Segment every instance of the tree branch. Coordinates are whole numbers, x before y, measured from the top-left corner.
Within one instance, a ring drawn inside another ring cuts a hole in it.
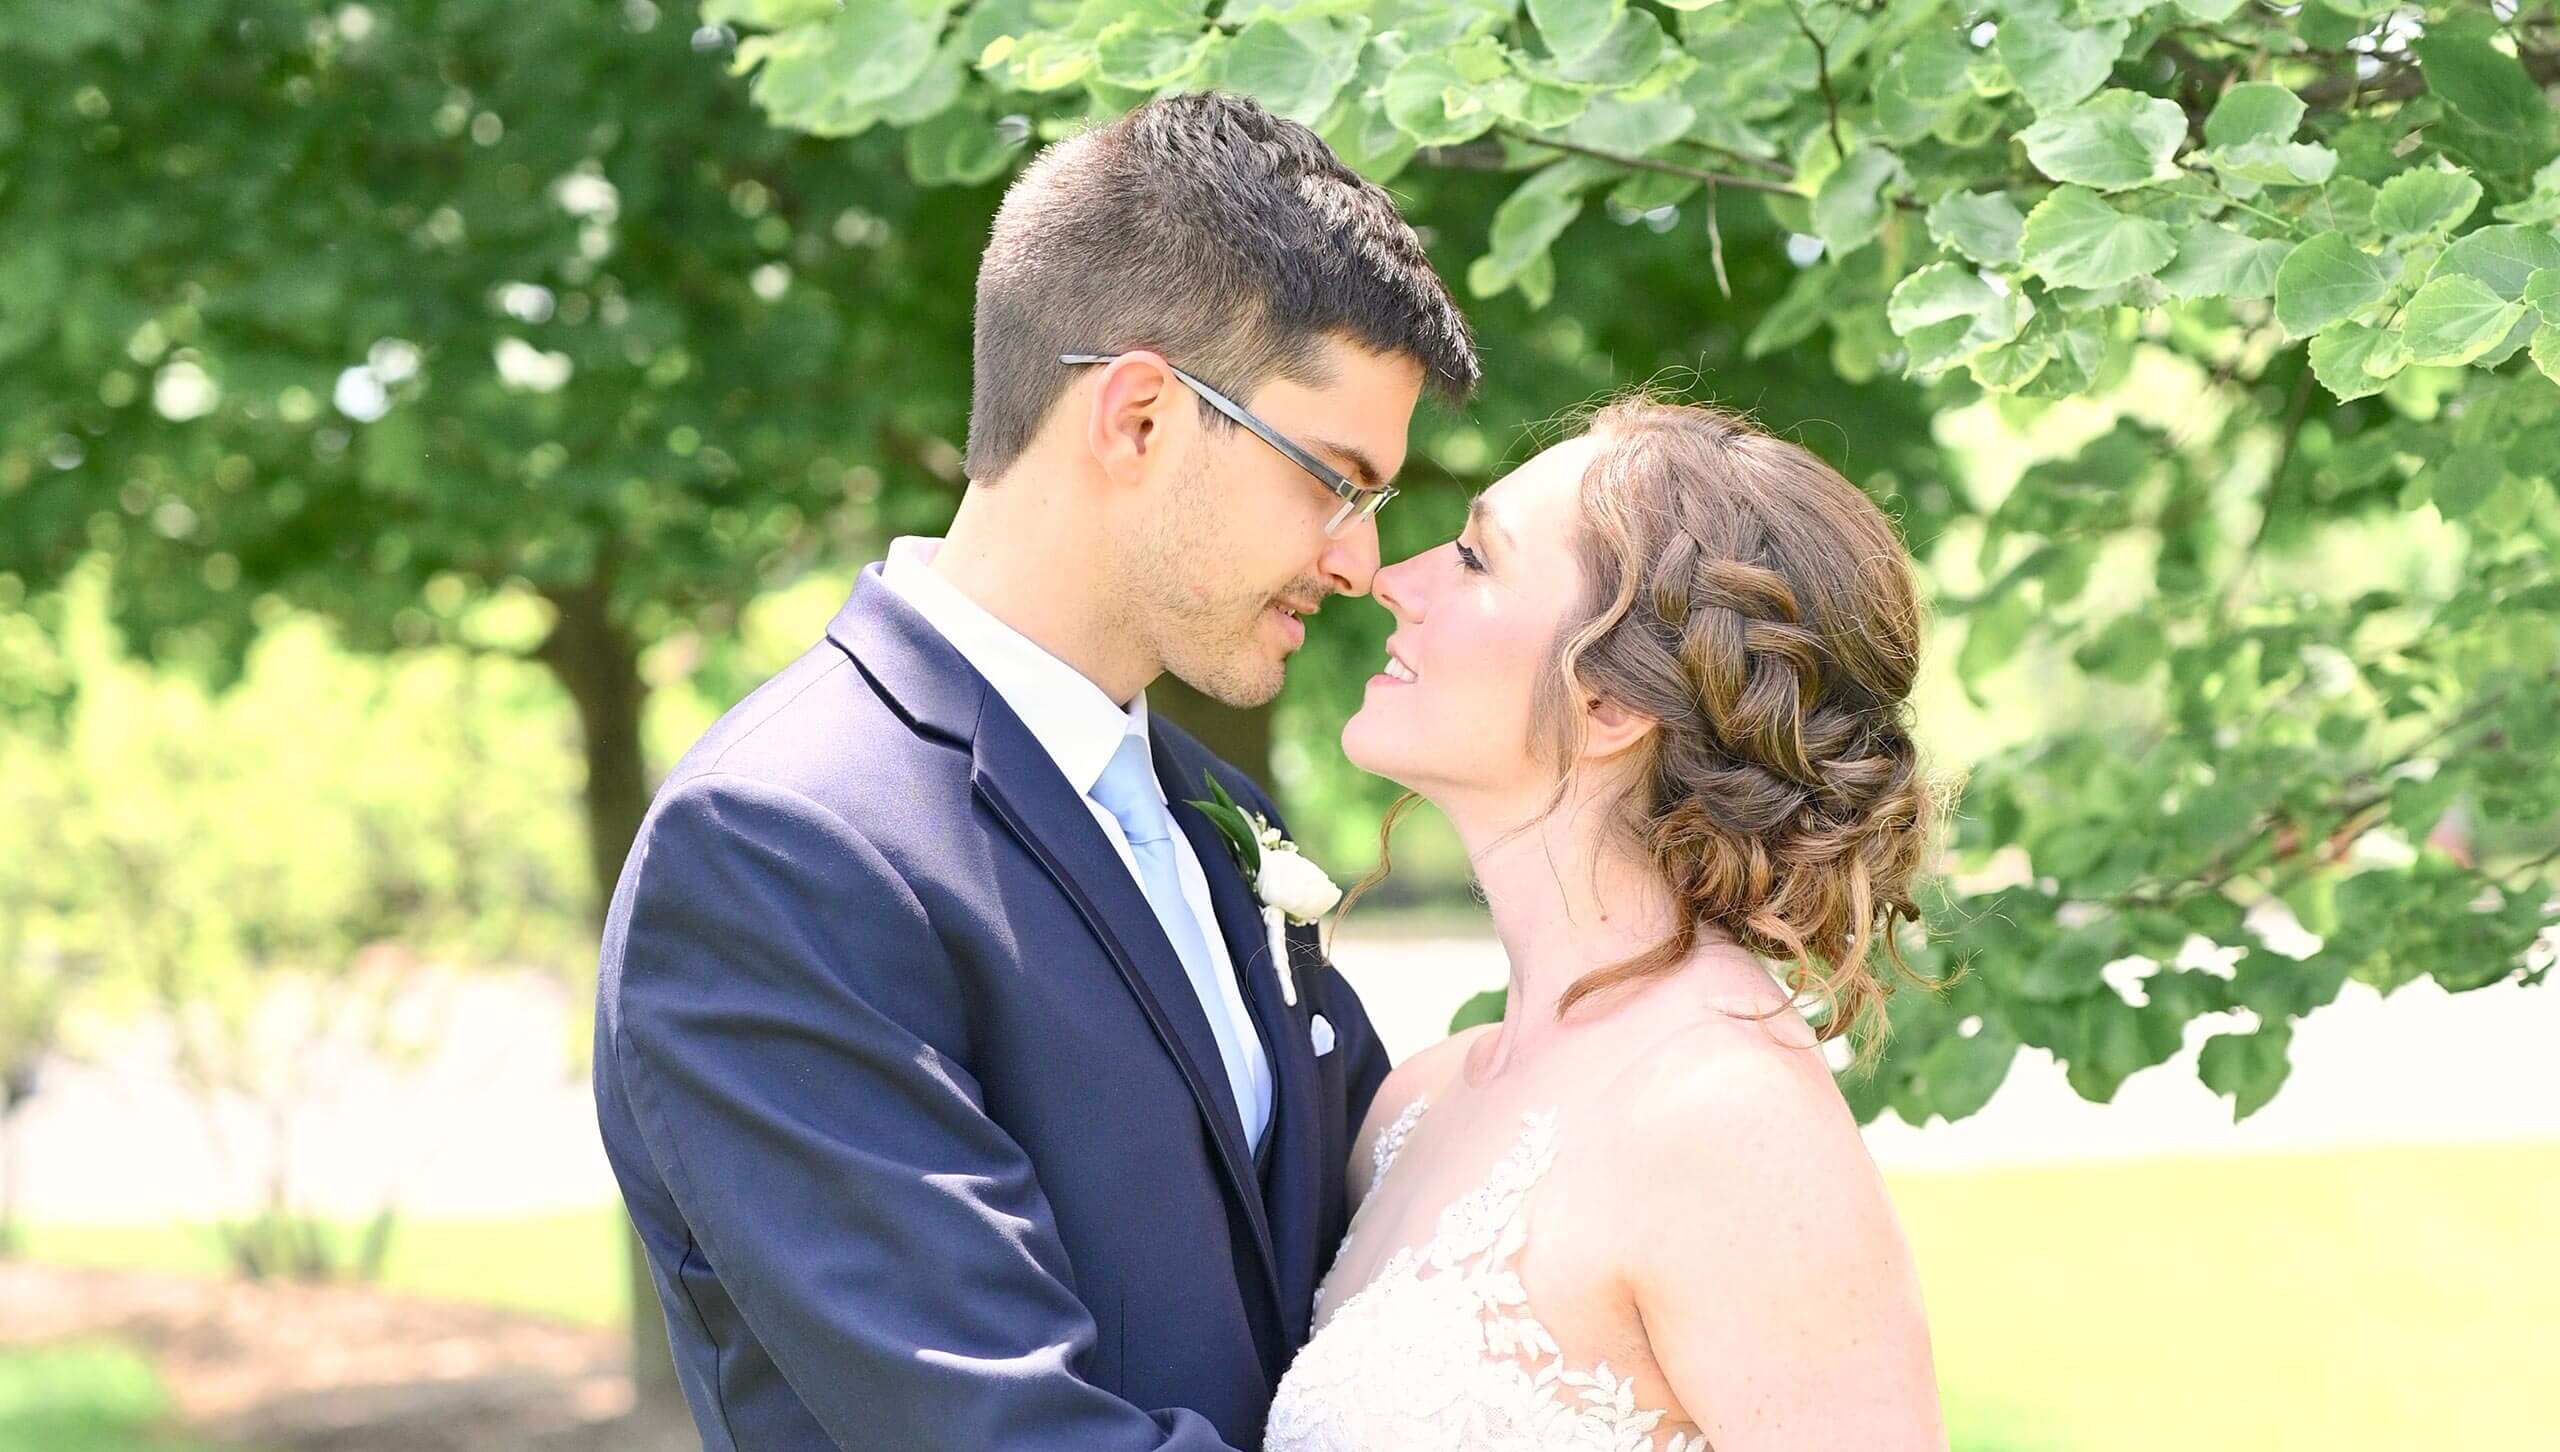
[[[2314,380],[2314,372],[2305,361],[2288,404],[2279,451],[2271,468],[2260,517],[2234,568],[2222,603],[2226,614],[2235,606],[2280,505],[2285,478],[2306,418]]]
[[[1828,116],[1829,135],[1834,144],[1835,156],[1844,162],[1847,155],[1841,132],[1838,102],[1828,68],[1826,42],[1813,31],[1798,0],[1788,0],[1789,8],[1799,29],[1815,48],[1819,83]]]
[[[1793,187],[1761,178],[1733,175],[1649,157],[1618,153],[1565,141],[1516,132],[1505,128],[1496,133],[1514,140],[1621,166],[1628,169],[1652,172],[1779,195],[1801,196]],[[1478,169],[1505,169],[1483,165],[1480,151],[1459,159],[1452,148],[1434,148],[1417,154],[1428,162]]]

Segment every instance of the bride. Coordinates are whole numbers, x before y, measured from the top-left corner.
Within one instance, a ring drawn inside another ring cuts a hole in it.
[[[1351,1228],[1315,1301],[1315,1333],[1280,1385],[1264,1443],[1271,1452],[1427,1452],[1431,1449],[1943,1450],[1926,1320],[1905,1240],[1824,1056],[1828,1040],[1872,1051],[1898,960],[1889,940],[1922,859],[1934,800],[1904,725],[1919,627],[1908,560],[1879,509],[1815,457],[1725,412],[1623,400],[1482,494],[1457,540],[1379,573],[1374,592],[1396,619],[1386,663],[1343,733],[1347,756],[1439,805],[1463,839],[1511,966],[1506,1016],[1419,1052],[1387,1077],[1353,1150]]]

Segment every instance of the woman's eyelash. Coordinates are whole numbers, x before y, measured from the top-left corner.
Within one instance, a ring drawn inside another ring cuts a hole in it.
[[[1473,573],[1483,573],[1486,567],[1480,556],[1461,541],[1452,540],[1452,544],[1460,559],[1463,568]]]

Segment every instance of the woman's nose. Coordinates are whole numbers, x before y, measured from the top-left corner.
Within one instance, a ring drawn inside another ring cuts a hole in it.
[[[1376,571],[1371,593],[1401,624],[1419,621],[1420,575],[1428,556],[1428,552]]]

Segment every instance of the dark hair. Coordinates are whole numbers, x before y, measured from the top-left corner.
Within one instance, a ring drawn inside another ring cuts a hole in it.
[[[1318,387],[1330,382],[1321,349],[1328,335],[1419,361],[1433,390],[1454,401],[1471,394],[1480,374],[1467,325],[1387,193],[1347,168],[1315,133],[1238,96],[1210,93],[1161,99],[1041,152],[1009,191],[995,219],[977,277],[972,401],[965,471],[973,481],[995,479],[1020,456],[1072,376],[1059,354],[1150,348],[1241,400],[1275,376]]]

